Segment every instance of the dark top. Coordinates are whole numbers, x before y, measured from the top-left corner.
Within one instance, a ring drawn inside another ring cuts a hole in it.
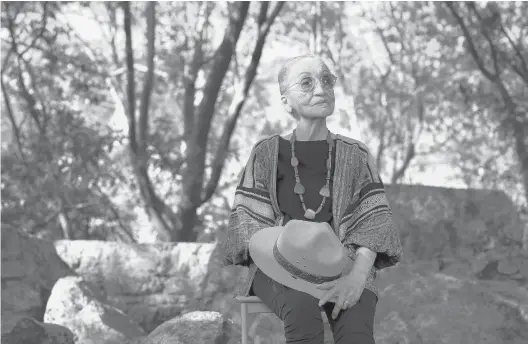
[[[327,172],[326,163],[328,152],[328,145],[325,139],[317,141],[295,141],[295,154],[299,162],[298,168],[300,180],[305,189],[304,200],[306,207],[315,211],[319,208],[323,198],[319,193],[320,189],[325,185]],[[277,195],[279,207],[284,216],[283,226],[292,219],[311,221],[304,217],[304,211],[299,196],[294,193],[295,179],[295,173],[290,161],[292,156],[291,151],[291,142],[281,137],[279,144],[279,151],[277,173]],[[332,152],[332,165],[330,183],[330,187],[331,197],[326,200],[323,208],[312,221],[317,222],[327,222],[332,225],[333,216],[332,215],[333,176],[335,168],[336,145],[334,139],[334,146]]]

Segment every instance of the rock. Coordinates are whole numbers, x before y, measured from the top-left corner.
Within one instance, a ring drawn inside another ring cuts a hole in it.
[[[142,341],[141,344],[209,344],[213,343],[220,344],[232,344],[240,342],[240,332],[231,320],[217,312],[205,311],[197,311],[188,313],[165,322],[159,326]]]
[[[374,330],[377,344],[402,343],[454,343],[479,344],[506,343],[519,344],[528,342],[528,317],[525,312],[528,308],[528,290],[505,281],[482,281],[465,278],[458,278],[441,273],[418,271],[411,265],[404,265],[389,269],[380,281],[381,290],[376,315],[376,324]]]
[[[440,258],[453,258],[457,260],[471,259],[470,252],[476,254],[491,250],[509,251],[522,249],[523,233],[523,225],[512,201],[504,192],[491,190],[459,189],[453,189],[416,185],[386,185],[387,194],[395,219],[400,230],[404,250],[405,260],[414,262],[421,260],[427,261]]]
[[[380,277],[390,276],[390,288],[398,288],[412,278],[418,282],[423,275],[426,283],[434,283],[434,273],[440,272],[453,278],[470,281],[466,285],[483,284],[498,280],[512,288],[527,282],[518,276],[527,275],[527,264],[516,263],[518,272],[507,274],[499,273],[498,262],[506,260],[521,247],[522,231],[514,206],[504,193],[484,190],[459,190],[424,186],[388,185],[387,193],[397,223],[400,229],[404,251],[402,267],[407,272],[399,276],[388,269],[379,273]],[[122,310],[149,332],[168,320],[195,310],[214,311],[227,316],[236,324],[240,324],[239,304],[232,297],[240,277],[248,269],[241,267],[220,268],[222,253],[216,243],[183,243],[129,244],[114,242],[61,240],[55,243],[58,254],[68,265],[105,295],[108,304]],[[384,310],[382,304],[396,296],[389,293],[380,302],[378,325],[382,335],[387,328],[387,338],[397,338],[401,335],[412,342],[418,342],[423,339],[411,336],[414,310],[410,308],[398,309]],[[250,335],[252,343],[259,336],[261,344],[277,342],[283,330],[281,321],[269,320],[272,315],[259,317],[251,315],[248,324],[254,329]],[[474,295],[465,287],[460,291],[449,289],[444,283],[439,283],[434,292],[446,293],[456,299],[467,293],[478,302],[492,302],[495,306],[498,301],[485,298],[475,288]],[[408,303],[417,303],[418,297],[409,293]],[[441,328],[448,334],[450,322],[444,322]],[[435,303],[430,301],[430,313],[435,314]],[[400,330],[402,321],[408,330]],[[479,323],[476,328],[485,326]],[[443,313],[448,311],[440,307]]]
[[[23,233],[6,225],[1,228],[2,239],[1,243],[2,271],[1,280],[2,290],[1,311],[2,315],[1,320],[2,333],[10,331],[21,317],[31,317],[42,322],[47,300],[55,282],[62,277],[75,274],[58,256],[52,242],[36,238]]]
[[[504,260],[499,261],[497,268],[498,272],[499,272],[506,275],[512,275],[519,271],[518,267],[516,265],[513,261],[506,259],[502,259]]]
[[[522,277],[525,281],[525,283],[528,283],[528,257],[524,257],[519,255],[520,256],[515,257],[515,261],[514,259],[516,265],[519,270]]]
[[[221,295],[232,294],[241,268],[235,268],[222,270],[211,263],[212,254],[216,247],[215,243],[169,243],[147,244],[129,244],[114,242],[88,241],[72,241],[62,240],[54,243],[57,251],[62,259],[87,281],[95,285],[106,295],[108,303],[124,311],[149,332],[165,321],[187,312],[198,309],[210,309],[223,311],[225,305],[215,309],[205,304],[205,289],[208,289],[208,300],[226,300],[230,308],[235,301]],[[209,278],[209,273],[216,274],[225,282],[217,283]]]
[[[71,276],[60,279],[53,288],[46,309],[44,321],[62,325],[70,329],[75,335],[76,344],[121,344],[146,334],[133,320],[118,309],[106,303],[103,295],[80,277]]]
[[[146,337],[144,336],[140,337],[139,337],[132,339],[131,339],[122,343],[123,344],[142,344]]]
[[[29,317],[21,317],[11,330],[11,331],[2,335],[2,343],[5,344],[74,344],[74,335],[70,330],[62,326],[54,324],[43,323]]]

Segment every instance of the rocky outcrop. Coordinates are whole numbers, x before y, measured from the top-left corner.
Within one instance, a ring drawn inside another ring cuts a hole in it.
[[[458,322],[482,332],[484,337],[471,337],[462,326],[454,327],[459,332],[451,334],[455,341],[470,342],[501,340],[505,332],[509,333],[512,343],[528,339],[520,327],[527,325],[525,318],[512,315],[526,313],[523,299],[528,278],[528,263],[526,254],[522,250],[522,227],[511,201],[502,193],[482,190],[457,190],[418,186],[387,186],[387,192],[395,218],[400,227],[404,252],[403,260],[400,266],[381,271],[379,286],[383,293],[378,304],[376,319],[376,335],[380,343],[389,342],[387,338],[401,338],[401,343],[443,343],[448,341],[438,333],[452,333],[451,324]],[[189,243],[136,245],[110,242],[84,241],[59,241],[54,245],[60,257],[99,292],[105,295],[107,304],[122,310],[149,333],[163,323],[169,327],[160,327],[154,332],[161,336],[164,328],[177,332],[186,330],[179,321],[181,315],[196,311],[214,311],[227,316],[236,324],[240,324],[239,304],[231,297],[243,267],[220,268],[221,252],[216,244]],[[282,323],[273,315],[251,315],[249,319],[251,339],[260,338],[260,343],[284,343]],[[489,318],[477,316],[482,313],[491,314],[493,318],[505,321],[506,327],[489,326]],[[442,325],[437,328],[418,321],[427,320],[428,312],[439,317],[431,320]],[[427,340],[414,336],[417,330],[427,336]]]
[[[107,304],[103,295],[80,277],[72,277],[61,278],[55,285],[49,298],[44,317],[45,321],[67,327],[74,333],[76,344],[121,344],[146,334],[140,326],[120,310]]]
[[[507,343],[516,344],[526,343],[528,339],[528,289],[503,281],[480,281],[473,278],[452,276],[432,271],[427,264],[407,266],[403,265],[389,270],[381,279],[382,288],[377,309],[375,330],[376,342],[380,344],[399,343],[452,343],[485,344]]]
[[[528,252],[522,250],[523,227],[510,199],[502,192],[482,190],[461,190],[422,186],[391,185],[387,187],[387,193],[396,221],[399,225],[404,251],[403,260],[399,266],[381,271],[378,284],[381,293],[377,308],[375,329],[376,343],[528,343],[528,306]],[[251,338],[260,338],[260,344],[285,343],[282,333],[282,323],[271,314],[249,316]],[[234,320],[239,321],[237,314],[238,309],[234,309]],[[210,290],[222,287],[212,285]],[[216,306],[224,301],[215,301]],[[330,338],[324,343],[332,343]]]
[[[435,271],[456,276],[472,276],[479,280],[501,280],[524,286],[528,283],[528,266],[525,258],[528,252],[523,249],[523,226],[512,202],[503,192],[483,190],[464,190],[419,186],[396,185],[387,187],[388,197],[401,233],[404,255],[401,264],[409,264],[417,262],[433,263]]]
[[[416,185],[412,186],[404,185],[389,185],[387,189],[387,195],[397,223],[400,230],[404,249],[404,260],[408,262],[437,260],[441,264],[456,260],[467,260],[485,251],[500,251],[504,248],[511,252],[517,252],[522,250],[523,228],[519,216],[512,202],[505,193],[499,191],[479,190],[451,189]]]
[[[108,303],[128,314],[148,332],[162,323],[188,311],[202,309],[200,303],[208,274],[209,262],[215,245],[194,243],[164,244],[128,244],[112,242],[88,241],[56,241],[55,246],[61,258],[88,282],[95,286],[105,296]]]
[[[62,326],[54,324],[43,323],[29,317],[21,317],[9,332],[2,334],[2,344],[74,344],[74,335],[70,330]]]
[[[42,322],[47,300],[55,282],[60,278],[74,273],[59,257],[56,253],[53,243],[48,241],[35,238],[7,226],[2,225],[1,256],[2,260],[1,265],[2,274],[1,279],[2,289],[1,311],[2,333],[9,332],[21,317],[31,317]]]
[[[240,331],[233,321],[217,312],[205,311],[194,311],[165,322],[158,327],[143,340],[140,344],[171,344],[175,343],[182,344],[232,344],[239,343],[240,339]]]

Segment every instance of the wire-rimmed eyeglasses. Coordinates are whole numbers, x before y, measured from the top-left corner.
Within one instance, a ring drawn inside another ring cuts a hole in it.
[[[320,77],[316,79],[312,76],[308,76],[304,77],[299,81],[294,83],[286,88],[282,93],[284,93],[291,88],[296,85],[300,85],[301,90],[306,93],[312,92],[315,88],[317,80],[320,82],[323,88],[329,89],[333,89],[337,81],[337,77],[332,74],[325,74]]]

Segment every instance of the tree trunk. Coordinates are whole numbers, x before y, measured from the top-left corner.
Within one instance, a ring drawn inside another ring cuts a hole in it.
[[[517,123],[519,124],[513,126],[513,131],[515,146],[515,150],[518,158],[520,171],[522,175],[522,179],[524,188],[525,199],[528,205],[528,132],[523,128],[526,128],[526,124],[522,123]]]
[[[196,241],[197,235],[195,229],[197,222],[197,210],[200,205],[208,201],[216,191],[228,151],[231,138],[253,82],[256,75],[266,38],[275,19],[283,6],[285,2],[278,2],[268,16],[268,10],[269,2],[262,2],[258,19],[258,35],[250,64],[246,70],[244,77],[236,87],[232,102],[228,109],[227,118],[224,125],[218,148],[213,159],[211,177],[204,187],[205,156],[207,145],[207,139],[213,115],[215,102],[219,89],[220,83],[216,80],[221,80],[227,70],[249,7],[243,3],[239,4],[238,13],[232,18],[224,39],[217,52],[217,56],[213,62],[212,72],[205,87],[204,95],[213,95],[208,100],[205,96],[197,111],[197,120],[195,125],[194,136],[189,140],[188,165],[183,176],[184,186],[183,198],[180,207],[180,241]]]
[[[249,2],[238,2],[234,11],[230,10],[231,17],[223,39],[215,54],[210,73],[203,91],[204,97],[196,110],[193,134],[187,140],[187,162],[182,174],[182,195],[178,215],[179,219],[178,232],[173,232],[173,240],[191,242],[196,241],[197,235],[195,229],[197,222],[197,216],[196,212],[201,203],[201,197],[203,186],[208,137],[215,108],[217,97],[224,77],[227,71],[249,9]]]
[[[71,229],[70,222],[66,213],[66,212],[62,209],[58,215],[59,223],[62,231],[63,239],[67,240],[71,240]]]
[[[194,106],[196,88],[195,84],[199,70],[203,63],[202,43],[204,30],[208,23],[208,18],[211,7],[206,5],[201,8],[201,18],[200,29],[195,35],[193,59],[186,63],[191,66],[185,70],[184,81],[184,139],[186,144],[185,163],[181,173],[182,181],[181,198],[177,215],[157,196],[148,175],[148,157],[146,140],[148,136],[148,112],[154,66],[154,7],[150,5],[147,12],[147,29],[148,43],[147,69],[139,112],[139,119],[136,119],[134,64],[132,45],[130,5],[123,3],[126,42],[127,86],[130,155],[134,173],[147,214],[159,233],[167,240],[189,242],[196,241],[198,234],[195,230],[198,220],[197,209],[214,194],[223,168],[229,143],[249,90],[255,76],[265,40],[271,25],[283,4],[279,2],[268,18],[267,14],[268,2],[261,4],[261,10],[258,21],[259,27],[259,34],[250,65],[229,109],[220,141],[220,146],[214,157],[212,176],[204,188],[204,176],[208,139],[218,96],[224,78],[228,69],[248,13],[250,2],[228,3],[230,16],[223,40],[213,56],[209,73],[203,91],[203,97],[198,107]]]
[[[127,74],[127,109],[129,148],[129,154],[133,171],[148,218],[163,241],[169,241],[174,227],[173,218],[165,205],[156,194],[148,175],[148,154],[146,149],[148,132],[148,115],[150,99],[153,85],[155,46],[155,2],[148,2],[147,7],[147,68],[142,91],[138,118],[136,120],[136,95],[134,61],[132,37],[132,22],[130,6],[128,2],[123,2],[126,58]]]

